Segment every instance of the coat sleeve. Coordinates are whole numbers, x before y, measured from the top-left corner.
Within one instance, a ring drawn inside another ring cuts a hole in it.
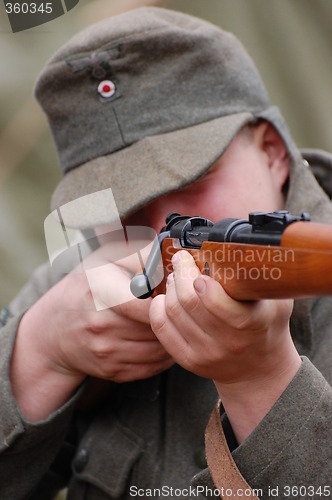
[[[271,492],[273,488],[278,494],[277,498],[331,498],[332,492],[332,451],[331,447],[332,427],[332,389],[325,379],[306,357],[300,370],[271,410],[257,427],[244,442],[233,451],[233,457],[239,469],[252,488],[263,491],[263,498],[272,497]]]
[[[8,308],[10,315],[10,319],[0,330],[0,392],[1,396],[0,419],[0,498],[6,500],[16,500],[29,498],[57,455],[68,429],[76,400],[80,395],[82,388],[61,408],[50,415],[46,420],[36,423],[28,422],[21,412],[12,393],[9,376],[10,360],[19,323],[24,312],[53,284],[57,281],[57,277],[53,275],[47,265],[38,269],[31,280]],[[59,477],[56,482],[59,488],[63,487],[63,479]]]
[[[260,499],[331,498],[332,492],[332,451],[331,447],[332,425],[332,389],[323,376],[305,356],[300,370],[270,411],[244,442],[231,451],[236,466],[241,474]],[[203,493],[217,487],[231,490],[233,485],[227,484],[227,477],[224,484],[214,485],[210,475],[205,471],[193,478],[193,485],[200,486]],[[227,439],[227,415],[221,415],[225,434]],[[241,490],[237,498],[246,497],[246,492]]]
[[[295,312],[291,323],[294,340],[303,360],[300,370],[275,404],[261,422],[241,445],[230,446],[234,463],[238,470],[260,498],[296,499],[307,498],[319,499],[332,497],[332,449],[331,445],[332,431],[332,365],[331,361],[332,345],[331,327],[332,323],[332,297],[296,301]],[[207,477],[210,481],[210,487],[214,486],[211,478],[206,471],[204,477],[199,474],[194,478],[194,484],[200,485],[207,484]],[[221,417],[226,438],[231,443],[230,428],[225,412]]]

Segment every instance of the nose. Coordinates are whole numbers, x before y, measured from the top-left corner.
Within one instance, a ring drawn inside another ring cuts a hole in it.
[[[141,225],[145,225],[149,227],[154,229],[158,234],[163,226],[165,226],[165,220],[168,213],[167,208],[162,200],[156,200],[151,203],[145,207],[143,209],[141,213],[142,220]]]
[[[148,227],[154,229],[156,233],[159,233],[161,228],[165,225],[165,219],[167,215],[167,210],[165,213],[165,210],[160,208],[159,204],[156,202],[152,202],[152,203],[136,212],[136,213],[128,217],[123,221],[124,225],[129,226],[143,226]]]
[[[149,208],[148,223],[147,225],[152,228],[157,232],[155,233],[159,233],[163,226],[165,226],[165,221],[167,214],[166,212],[162,210],[158,210],[154,207]]]

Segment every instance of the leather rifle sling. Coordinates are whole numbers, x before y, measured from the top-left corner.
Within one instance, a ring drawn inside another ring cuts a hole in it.
[[[217,402],[213,410],[206,429],[205,436],[205,446],[207,462],[212,479],[222,498],[222,492],[228,490],[227,494],[224,498],[242,499],[245,491],[245,497],[250,499],[259,500],[250,486],[246,481],[239,471],[233,458],[229,450],[221,422],[220,413],[220,402]],[[251,490],[251,496],[249,493]]]

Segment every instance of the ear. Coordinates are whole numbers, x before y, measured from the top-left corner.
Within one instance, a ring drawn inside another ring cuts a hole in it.
[[[275,184],[281,191],[289,176],[289,169],[290,159],[284,143],[276,129],[267,121],[263,121],[254,127],[254,140],[256,144],[266,156],[266,159]]]

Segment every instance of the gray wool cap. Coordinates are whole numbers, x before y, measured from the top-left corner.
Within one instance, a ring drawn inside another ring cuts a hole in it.
[[[292,158],[298,153],[278,108],[270,105],[266,91],[254,64],[238,40],[232,35],[207,22],[178,12],[153,7],[137,9],[105,20],[86,29],[75,36],[50,59],[37,80],[35,94],[47,116],[57,149],[63,177],[52,198],[52,209],[70,207],[66,214],[66,225],[77,227],[84,227],[112,222],[116,217],[116,210],[123,218],[161,195],[188,185],[204,174],[225,150],[240,129],[246,124],[262,118],[270,121],[282,137]],[[90,195],[111,188],[116,205]],[[77,199],[81,201],[76,205],[70,202]]]

